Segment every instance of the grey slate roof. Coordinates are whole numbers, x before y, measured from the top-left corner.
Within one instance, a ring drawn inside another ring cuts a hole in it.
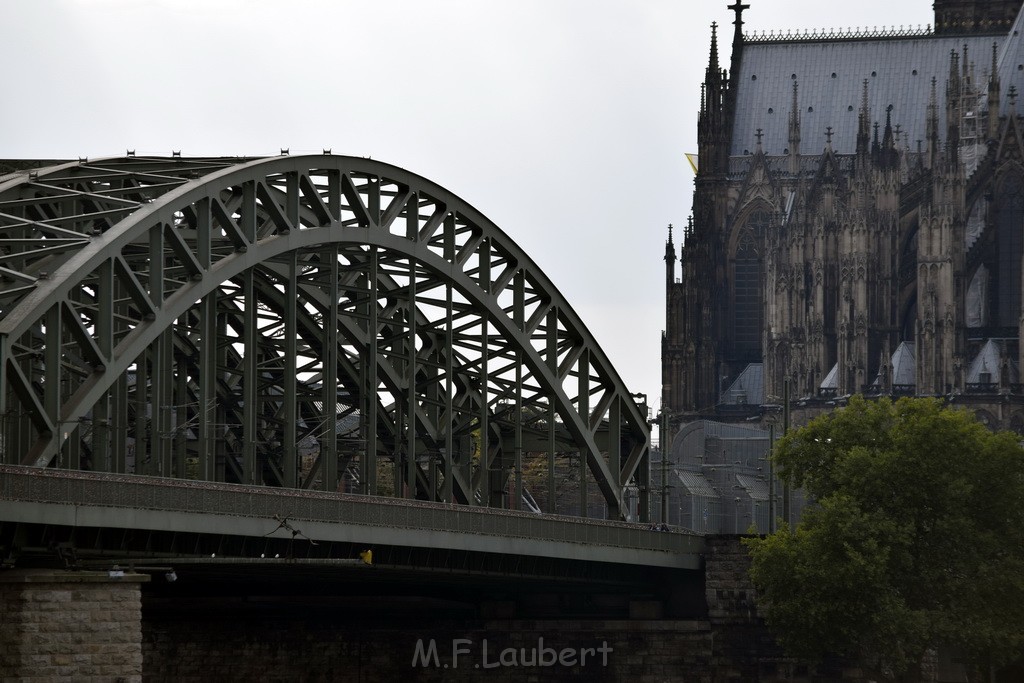
[[[676,476],[685,488],[687,493],[694,496],[700,496],[708,498],[720,498],[719,493],[713,488],[713,484],[709,481],[700,473],[694,472],[687,470],[678,469],[674,471]]]
[[[913,346],[909,343],[905,341],[898,346],[891,359],[894,385],[916,385],[916,364]]]
[[[819,386],[822,389],[838,389],[838,362],[831,369]]]
[[[1022,94],[1022,86],[1024,86],[1024,7],[1018,14],[1006,41],[1002,43],[998,56],[998,73],[1000,78],[1002,101],[1002,105],[1005,111],[1008,101],[1008,92],[1011,84],[1015,86],[1018,94]]]
[[[913,345],[905,341],[900,343],[890,359],[892,374],[892,384],[897,385],[916,385],[916,364]],[[882,385],[882,376],[880,372],[873,382],[877,386]],[[836,371],[838,366],[833,369]]]
[[[1002,345],[993,340],[989,339],[970,363],[967,372],[966,383],[973,384],[982,382],[981,373],[989,373],[988,383],[998,383],[1000,379],[1004,349]],[[1015,360],[1010,357],[1009,362],[1009,382],[1014,383],[1019,382],[1019,369]]]
[[[994,42],[998,45],[1000,84],[1005,109],[1011,84],[1021,93],[1024,87],[1024,11],[1008,35],[935,37],[931,36],[866,40],[802,41],[745,44],[738,75],[733,73],[733,86],[738,88],[736,110],[730,154],[739,157],[756,148],[756,129],[764,129],[763,148],[767,155],[781,155],[789,147],[788,126],[794,79],[798,86],[802,154],[818,155],[824,149],[826,126],[834,128],[833,147],[837,154],[854,154],[864,79],[868,80],[868,98],[871,120],[884,125],[887,106],[892,105],[892,122],[906,135],[912,152],[917,150],[917,140],[925,141],[927,109],[930,99],[932,77],[936,79],[940,138],[946,131],[944,97],[950,66],[950,53],[968,48],[968,60],[974,64],[975,86],[986,93]]]
[[[720,402],[726,404],[746,404],[759,405],[764,403],[763,365],[759,363],[752,363],[747,365],[737,378],[720,397]]]
[[[738,483],[747,493],[753,500],[767,501],[769,497],[769,489],[766,481],[748,475],[740,474],[736,474],[735,477]]]
[[[992,340],[988,340],[977,355],[970,364],[967,374],[967,383],[977,383],[981,381],[980,375],[983,373],[989,373],[989,378],[985,381],[990,382],[998,382],[1000,372],[1001,360],[1001,350]]]

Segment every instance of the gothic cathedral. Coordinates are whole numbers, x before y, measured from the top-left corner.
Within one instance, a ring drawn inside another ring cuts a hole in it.
[[[850,394],[940,396],[969,406],[990,426],[1024,431],[1022,263],[1024,256],[1024,120],[1017,113],[1017,98],[1024,89],[1024,14],[1021,0],[935,0],[934,28],[867,32],[744,33],[743,11],[749,7],[737,1],[729,69],[720,60],[718,30],[712,25],[710,57],[701,93],[693,216],[683,230],[670,231],[665,251],[667,316],[662,342],[663,414],[674,424],[699,418],[751,420],[785,401],[806,416],[828,409]]]

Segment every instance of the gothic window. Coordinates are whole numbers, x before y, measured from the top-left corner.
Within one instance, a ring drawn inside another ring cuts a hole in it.
[[[968,328],[979,328],[988,326],[988,299],[989,275],[988,270],[983,263],[977,269],[971,281],[966,293],[965,310],[966,324]]]
[[[997,194],[996,223],[998,246],[998,261],[995,287],[997,296],[997,315],[998,325],[1004,327],[1017,327],[1021,309],[1021,286],[1022,232],[1024,228],[1024,177],[1018,172],[1014,172],[1001,183],[1001,191]]]
[[[969,250],[985,230],[985,219],[988,202],[983,196],[975,203],[970,212],[966,226],[965,235],[965,246]]]
[[[763,252],[763,241],[768,222],[768,213],[758,212],[752,214],[738,235],[734,264],[733,337],[737,356],[755,359],[760,357],[763,320],[762,272],[764,263]]]

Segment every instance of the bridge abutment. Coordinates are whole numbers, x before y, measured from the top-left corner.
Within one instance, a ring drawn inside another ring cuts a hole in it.
[[[124,572],[25,570],[0,571],[0,680],[44,682],[53,681],[133,682],[142,680],[141,622],[142,618],[140,584],[150,579],[147,575]]]

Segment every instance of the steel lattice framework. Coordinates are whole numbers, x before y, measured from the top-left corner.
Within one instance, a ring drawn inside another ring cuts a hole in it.
[[[638,491],[639,518],[647,518],[648,434],[645,406],[638,406],[584,326],[546,276],[508,236],[456,195],[408,171],[371,160],[325,154],[244,159],[127,157],[67,163],[0,177],[0,410],[3,462],[302,488],[380,493],[386,477],[395,496],[481,505],[518,507],[524,499],[524,470],[539,470],[553,511],[556,457],[575,464],[583,513],[588,491],[599,491],[609,518],[625,516],[627,492]]]

